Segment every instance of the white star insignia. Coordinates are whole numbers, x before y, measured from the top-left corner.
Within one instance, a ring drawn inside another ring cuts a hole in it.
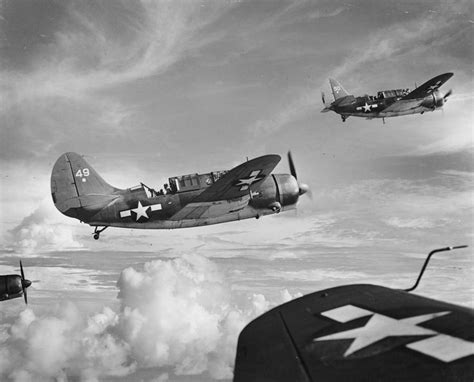
[[[371,104],[370,106],[366,101],[365,105],[362,106],[364,110],[364,112],[370,112],[371,108]]]
[[[244,191],[248,189],[253,183],[258,181],[264,178],[263,176],[259,176],[261,170],[256,170],[251,172],[248,178],[238,179],[237,183],[234,184],[237,186],[241,186],[239,191]]]
[[[321,315],[339,323],[346,323],[364,317],[371,316],[364,326],[319,337],[313,339],[313,342],[335,340],[354,339],[343,355],[347,357],[357,352],[389,337],[418,336],[427,337],[418,340],[414,339],[404,343],[406,347],[444,362],[450,362],[474,354],[474,345],[471,341],[441,333],[417,325],[423,322],[452,313],[448,311],[397,319],[363,309],[349,304],[323,312]],[[394,346],[399,346],[392,342],[380,346],[376,353],[388,351]]]
[[[137,208],[130,210],[136,213],[136,221],[138,221],[142,216],[148,219],[147,211],[149,207],[150,206],[142,206],[141,202],[139,200]]]
[[[398,320],[393,318],[374,313],[364,327],[354,329],[333,334],[317,338],[313,341],[318,341],[338,339],[349,339],[353,338],[354,340],[344,354],[345,358],[353,353],[385,338],[395,336],[415,336],[434,335],[438,333],[432,330],[417,326],[417,324],[446,314],[450,312],[440,312],[419,316],[406,318]]]

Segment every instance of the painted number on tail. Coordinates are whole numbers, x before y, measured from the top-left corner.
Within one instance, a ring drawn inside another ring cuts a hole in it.
[[[86,176],[87,178],[90,174],[90,172],[88,168],[83,168],[85,169],[80,169],[76,172],[75,176],[81,178],[82,178],[82,182],[86,182],[87,181]]]

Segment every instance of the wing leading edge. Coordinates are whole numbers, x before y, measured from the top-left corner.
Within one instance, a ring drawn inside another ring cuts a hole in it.
[[[275,308],[251,322],[241,333],[239,337],[234,375],[234,382],[250,381],[338,381],[342,380],[361,381],[383,380],[388,381],[408,380],[413,381],[437,381],[442,380],[471,381],[474,374],[474,349],[472,325],[474,314],[470,309],[426,298],[405,292],[373,285],[347,285],[310,294]]]
[[[437,90],[440,87],[453,76],[453,73],[444,73],[433,78],[429,80],[423,84],[412,91],[402,98],[402,100],[406,100],[417,99],[423,98]]]

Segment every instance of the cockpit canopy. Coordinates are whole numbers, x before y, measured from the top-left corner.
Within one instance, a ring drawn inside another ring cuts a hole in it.
[[[128,190],[137,197],[150,198],[162,195],[173,194],[202,189],[206,188],[213,184],[229,171],[216,171],[204,174],[190,174],[168,178],[169,183],[165,183],[161,189],[157,191],[142,183]],[[138,193],[142,195],[135,195]]]
[[[391,90],[379,91],[377,94],[377,98],[380,99],[395,97],[402,97],[409,93],[409,89],[408,88],[406,89],[399,89]]]
[[[181,192],[192,191],[201,189],[206,188],[213,184],[229,171],[215,171],[210,173],[202,174],[191,174],[180,176],[173,177],[169,178],[169,186],[173,194]]]

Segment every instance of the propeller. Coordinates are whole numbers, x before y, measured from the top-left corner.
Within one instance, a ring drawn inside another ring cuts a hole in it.
[[[325,98],[325,93],[323,92],[321,92],[321,96],[323,104],[326,105]]]
[[[26,304],[28,303],[27,298],[27,293],[26,288],[27,288],[31,285],[31,281],[26,279],[25,278],[21,260],[20,261],[21,280],[22,289],[24,297],[25,303]]]
[[[290,171],[291,175],[297,180],[298,180],[296,170],[292,156],[291,151],[288,151],[288,159]],[[312,194],[310,189],[308,185],[307,184],[298,182],[299,191],[299,195],[304,195],[302,194],[308,193],[309,198],[312,198]]]
[[[444,102],[446,102],[448,97],[453,93],[452,89],[450,89],[443,97]]]

